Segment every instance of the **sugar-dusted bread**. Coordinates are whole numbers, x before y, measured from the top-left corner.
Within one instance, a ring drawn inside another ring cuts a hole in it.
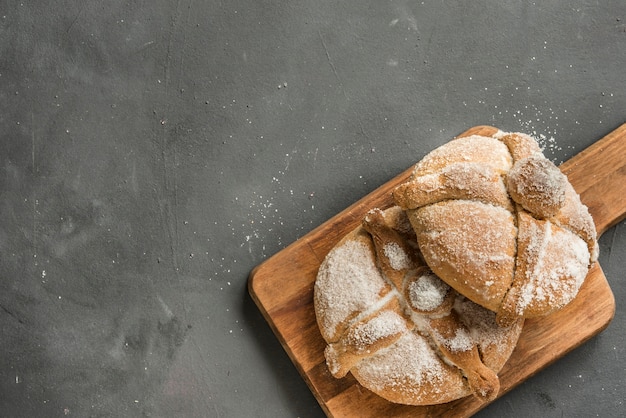
[[[497,326],[495,314],[460,295],[438,277],[426,266],[417,247],[414,232],[404,212],[396,206],[383,212],[377,209],[370,211],[360,226],[343,238],[328,254],[319,269],[314,288],[314,307],[320,331],[327,344],[325,355],[330,374],[339,379],[350,371],[361,385],[391,402],[412,405],[430,405],[448,402],[471,394],[483,400],[491,400],[498,394],[499,386],[498,373],[512,353],[522,328],[523,320],[516,320],[506,327]]]
[[[472,136],[456,139],[434,150],[417,163],[409,180],[393,191],[395,203],[406,211],[416,234],[420,249],[428,266],[445,282],[472,301],[497,313],[498,324],[506,325],[520,318],[528,318],[546,315],[567,305],[577,294],[592,264],[597,260],[598,248],[593,220],[565,175],[543,155],[536,141],[526,134],[498,132],[494,137]]]

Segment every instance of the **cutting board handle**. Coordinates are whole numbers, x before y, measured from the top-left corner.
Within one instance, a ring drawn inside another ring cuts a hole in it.
[[[598,236],[622,220],[626,217],[626,123],[625,123],[560,166],[561,171],[566,175],[576,191],[580,194],[582,202],[588,207],[596,225]]]

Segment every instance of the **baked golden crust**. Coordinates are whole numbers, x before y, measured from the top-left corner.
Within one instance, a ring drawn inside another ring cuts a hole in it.
[[[528,318],[548,314],[563,307],[575,297],[592,263],[597,260],[598,250],[595,227],[590,215],[564,174],[544,156],[535,140],[524,134],[499,132],[492,137],[472,136],[453,140],[430,153],[415,166],[410,180],[396,188],[393,193],[394,201],[406,211],[417,236],[417,241],[426,262],[442,280],[471,300],[497,313],[499,322],[504,325],[520,317]]]
[[[516,229],[511,212],[500,207],[470,200],[452,200],[422,207],[409,214],[416,232],[421,251],[430,268],[441,278],[459,278],[455,280],[444,280],[461,294],[489,309],[496,311],[509,288],[513,280],[516,250]],[[477,234],[482,239],[476,240]]]
[[[498,311],[498,320],[504,324],[518,317],[534,317],[548,314],[562,308],[575,297],[588,271],[589,252],[586,242],[576,234],[547,220],[536,219],[527,212],[519,209],[518,214],[518,254],[514,280]]]
[[[330,251],[320,267],[314,289],[314,303],[317,321],[322,335],[328,344],[324,352],[329,370],[333,376],[340,378],[351,372],[361,385],[392,402],[413,405],[428,405],[448,402],[471,394],[485,401],[493,399],[500,389],[497,374],[508,359],[514,348],[522,328],[523,320],[518,320],[507,327],[498,327],[494,313],[471,302],[438,278],[425,263],[417,247],[415,235],[404,212],[395,206],[385,211],[373,210],[363,219],[363,224],[345,237]]]

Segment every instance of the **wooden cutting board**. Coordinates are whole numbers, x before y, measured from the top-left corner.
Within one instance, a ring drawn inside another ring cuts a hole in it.
[[[325,345],[317,326],[313,303],[313,287],[319,266],[330,249],[347,233],[359,225],[366,212],[375,207],[383,209],[393,205],[391,191],[410,176],[412,166],[398,176],[355,203],[257,267],[251,272],[248,284],[250,294],[298,370],[329,417],[434,417],[469,416],[486,406],[470,396],[447,404],[423,407],[393,404],[375,395],[358,384],[351,374],[342,379],[334,379],[327,370],[323,353]],[[591,270],[576,299],[561,311],[541,319],[527,320],[515,350],[500,374],[501,387],[500,396],[603,330],[614,316],[615,299],[600,266],[597,262]],[[626,123],[619,128],[560,166],[589,209],[597,226],[599,235],[624,218],[626,211]],[[476,126],[459,136],[476,134],[491,136],[498,129],[488,126]]]

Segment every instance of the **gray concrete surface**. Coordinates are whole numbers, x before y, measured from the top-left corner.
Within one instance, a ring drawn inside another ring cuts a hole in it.
[[[563,162],[626,121],[626,5],[622,0],[526,2],[516,1],[193,1],[26,1],[0,1],[0,393],[0,415],[8,417],[320,417],[324,414],[246,292],[247,277],[252,268],[420,159],[424,154],[472,125],[485,124],[537,135],[551,160]],[[625,229],[622,222],[601,237],[601,261],[618,303],[615,318],[607,330],[477,414],[481,417],[626,417],[623,387],[626,378]]]

